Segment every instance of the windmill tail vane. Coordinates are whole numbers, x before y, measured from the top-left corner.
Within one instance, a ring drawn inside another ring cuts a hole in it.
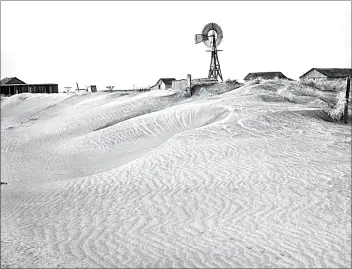
[[[202,42],[207,39],[207,36],[202,34],[195,34],[195,44],[201,43]]]

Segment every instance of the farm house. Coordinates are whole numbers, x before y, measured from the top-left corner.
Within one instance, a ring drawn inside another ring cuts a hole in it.
[[[21,80],[15,77],[11,77],[9,78],[5,78],[1,80],[1,94],[6,95],[11,95],[28,92],[31,93],[58,93],[58,84],[53,84],[49,83],[43,84],[27,84]]]
[[[313,81],[320,80],[327,80],[344,79],[352,75],[352,69],[346,68],[312,68],[307,72],[300,76],[300,80],[302,81],[315,80]]]
[[[281,72],[257,72],[253,73],[249,73],[244,79],[245,81],[249,81],[259,79],[267,80],[274,79],[289,79]]]
[[[163,90],[170,89],[172,86],[172,81],[176,80],[174,79],[176,78],[160,78],[157,83],[153,86],[152,85],[151,90]]]

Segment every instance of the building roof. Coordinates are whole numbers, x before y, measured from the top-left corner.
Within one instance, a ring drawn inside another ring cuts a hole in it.
[[[174,81],[177,79],[173,78],[160,78],[155,85],[154,85],[149,88],[152,88],[156,86],[159,82],[160,81],[161,81],[166,85],[170,86],[172,85],[172,81]]]
[[[53,86],[57,85],[58,87],[58,84],[50,83],[41,83],[37,84],[39,83],[35,84],[24,84],[20,83],[22,84],[5,84],[0,86],[51,86],[55,85]]]
[[[165,85],[172,85],[172,81],[177,80],[174,78],[160,78],[159,81],[161,80]]]
[[[330,78],[342,78],[347,77],[352,75],[352,69],[348,68],[312,68],[301,76],[300,77],[300,78],[304,76],[313,70],[315,70],[326,76]]]
[[[26,84],[26,83],[22,81],[15,77],[11,77],[7,78],[7,77],[3,79],[2,79],[0,83],[1,83],[1,86],[12,84]]]
[[[249,73],[244,79],[244,80],[257,79],[255,78],[271,79],[278,78],[289,79],[284,75],[281,73],[283,72],[257,72],[253,73]]]

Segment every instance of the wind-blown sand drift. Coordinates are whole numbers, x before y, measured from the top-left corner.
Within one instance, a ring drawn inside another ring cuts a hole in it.
[[[1,186],[1,266],[20,267],[254,267],[339,267],[351,267],[351,139],[350,126],[331,122],[323,108],[329,107],[329,97],[316,90],[303,89],[295,82],[271,82],[262,84],[250,84],[220,95],[197,93],[194,97],[186,99],[177,93],[162,91],[134,94],[102,93],[75,95],[22,94],[1,99],[1,179],[9,184]]]

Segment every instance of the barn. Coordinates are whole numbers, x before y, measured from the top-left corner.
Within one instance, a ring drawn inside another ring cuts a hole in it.
[[[15,77],[11,77],[7,78],[7,77],[3,79],[2,78],[0,87],[1,91],[0,93],[3,95],[11,95],[28,92],[31,93],[58,93],[58,84],[53,84],[49,83],[43,84],[27,84],[21,80]]]
[[[157,83],[153,86],[152,85],[151,90],[163,90],[170,89],[172,86],[172,81],[177,80],[174,78],[160,78]]]
[[[321,80],[329,80],[344,79],[352,75],[352,69],[346,68],[312,68],[301,76],[300,75],[300,79],[301,81],[305,81],[314,80],[314,81]]]
[[[244,79],[245,81],[249,81],[259,79],[267,80],[276,79],[289,79],[281,72],[257,72],[253,73],[249,73]]]

